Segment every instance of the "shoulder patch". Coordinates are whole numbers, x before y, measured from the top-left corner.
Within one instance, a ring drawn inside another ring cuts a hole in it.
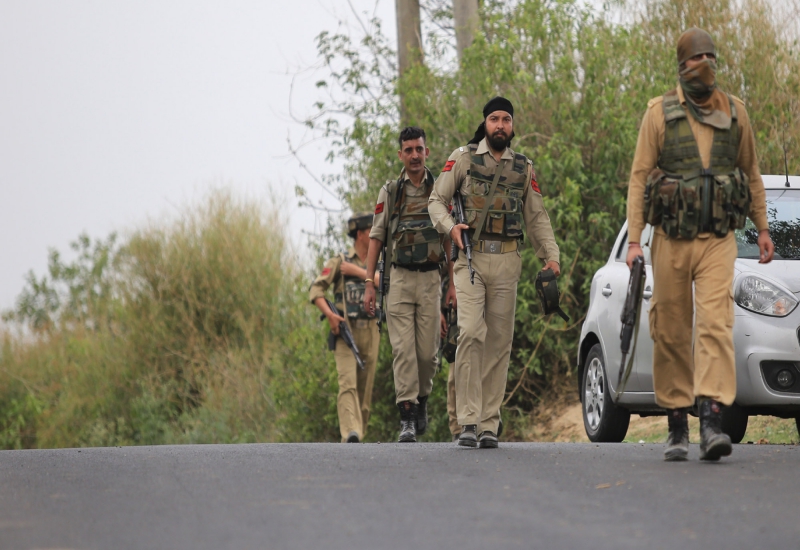
[[[448,160],[444,166],[442,170],[442,172],[447,172],[451,171],[456,161],[454,160]]]
[[[531,188],[536,192],[540,194],[541,194],[541,191],[537,181],[535,172],[531,165]]]
[[[330,274],[331,270],[331,268],[327,267],[323,269],[320,276],[322,277],[326,277]]]
[[[381,214],[384,210],[384,202],[382,202],[377,204],[375,210],[375,214]]]

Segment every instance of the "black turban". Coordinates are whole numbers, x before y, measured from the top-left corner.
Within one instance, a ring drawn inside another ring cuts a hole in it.
[[[513,118],[514,110],[513,106],[509,100],[500,96],[496,96],[488,102],[483,109],[484,120],[489,114],[498,110],[508,112]],[[473,137],[468,143],[471,144],[478,144],[486,136],[485,121],[480,124]],[[513,131],[510,139],[513,139],[514,135]]]
[[[512,104],[508,99],[498,96],[497,96],[492,99],[484,106],[483,111],[483,115],[485,119],[490,113],[498,110],[507,112],[513,117],[514,113],[514,109]]]

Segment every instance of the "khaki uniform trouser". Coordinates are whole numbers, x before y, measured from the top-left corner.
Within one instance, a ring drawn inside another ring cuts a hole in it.
[[[379,348],[380,338],[376,319],[349,321],[355,342],[365,366],[363,371],[358,369],[353,353],[341,338],[337,338],[334,352],[338,376],[338,390],[337,406],[342,442],[345,442],[350,432],[354,430],[362,441],[366,433],[369,418],[377,357]]]
[[[432,392],[433,380],[438,364],[441,286],[439,270],[423,272],[392,266],[387,303],[387,327],[393,355],[393,369],[396,394],[396,402],[409,401],[415,402],[419,396],[427,396]]]
[[[657,405],[668,409],[691,407],[698,396],[712,398],[726,405],[732,404],[736,394],[736,375],[732,329],[734,322],[732,283],[737,246],[733,230],[722,239],[706,234],[693,240],[669,239],[659,230],[653,234],[652,259],[654,282],[649,319],[651,336],[654,342],[653,369],[654,386]],[[694,347],[693,342],[693,313],[694,317]],[[694,281],[694,300],[691,288]]]
[[[451,364],[449,367],[449,371],[447,385],[447,409],[449,428],[452,435],[458,435],[461,431],[457,416],[456,407],[456,403],[455,370],[455,365]]]
[[[470,284],[469,275],[465,253],[460,253],[454,267],[454,281],[457,293],[459,334],[455,366],[455,378],[458,425],[478,424],[478,433],[485,431],[497,433],[500,417],[500,409],[505,391],[514,327],[517,285],[521,271],[521,259],[518,251],[501,254],[491,254],[474,252],[472,264],[475,271],[474,285]]]

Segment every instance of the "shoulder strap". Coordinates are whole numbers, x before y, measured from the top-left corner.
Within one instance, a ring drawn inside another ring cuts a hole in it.
[[[398,197],[402,192],[403,182],[403,171],[394,184],[387,186],[387,212],[386,233],[384,238],[385,248],[385,254],[384,261],[387,268],[392,258],[394,244],[392,236],[392,220],[394,212],[394,208]],[[385,268],[384,277],[387,275],[389,270]]]
[[[483,208],[480,215],[474,237],[475,241],[479,240],[488,211],[493,201],[494,195],[501,176],[506,164],[507,159],[502,159],[493,179],[491,188]]]
[[[662,107],[666,123],[667,122],[686,117],[686,114],[683,108],[681,107],[677,92],[677,90],[672,90],[663,95]]]
[[[341,280],[342,288],[342,293],[343,307],[342,316],[345,320],[346,325],[349,327],[349,320],[347,302],[347,291],[344,274],[341,274],[342,282]],[[344,253],[340,253],[342,263],[348,262]]]

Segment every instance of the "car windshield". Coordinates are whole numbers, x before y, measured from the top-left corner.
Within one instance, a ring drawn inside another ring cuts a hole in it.
[[[800,190],[792,189],[784,190],[767,190],[766,195],[768,219],[770,234],[775,246],[775,260],[800,260]],[[757,243],[758,233],[752,221],[748,218],[746,228],[736,231],[739,258],[750,259],[759,259],[759,251]]]

